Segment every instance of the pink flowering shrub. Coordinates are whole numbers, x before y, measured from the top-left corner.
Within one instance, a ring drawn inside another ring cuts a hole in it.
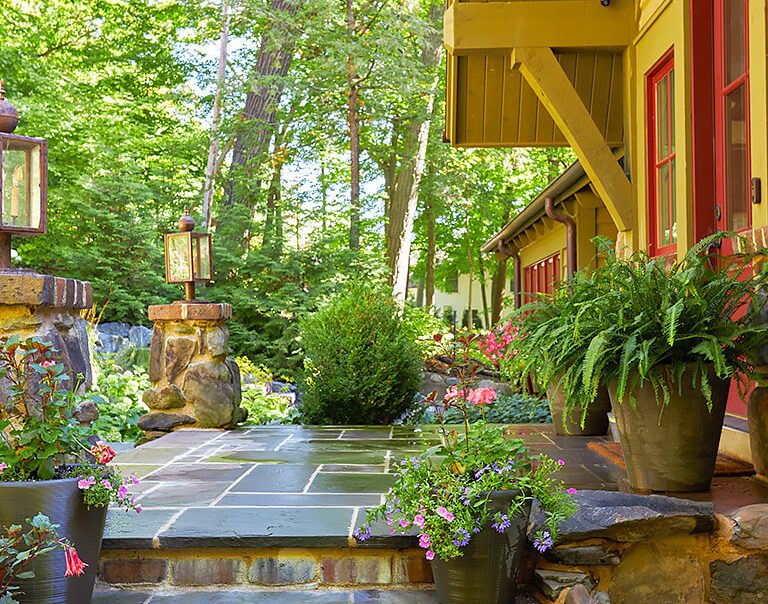
[[[460,335],[454,343],[444,343],[444,352],[451,360],[452,372],[459,382],[447,392],[440,402],[434,392],[429,399],[440,422],[440,444],[425,450],[421,454],[395,464],[395,480],[383,504],[367,512],[365,523],[356,529],[355,537],[362,541],[371,537],[373,523],[385,523],[391,533],[415,534],[427,560],[449,560],[462,555],[465,548],[470,546],[473,536],[483,530],[494,530],[504,534],[512,525],[512,521],[526,514],[531,500],[538,498],[548,517],[548,529],[536,536],[538,549],[550,547],[556,539],[558,524],[574,512],[574,500],[554,475],[564,462],[541,455],[531,455],[522,439],[507,439],[501,426],[488,426],[484,421],[472,423],[468,419],[470,411],[478,407],[483,418],[487,407],[497,398],[493,388],[474,388],[476,368],[468,362],[470,346],[475,339],[474,335]],[[507,510],[492,513],[489,507],[491,493],[502,490],[515,492]],[[460,432],[448,427],[444,420],[449,409],[458,412],[463,419],[464,429]],[[443,337],[435,337],[439,344]]]
[[[521,367],[517,358],[518,350],[518,345],[524,335],[521,329],[520,318],[509,319],[505,322],[496,326],[478,341],[478,349],[498,371],[505,380],[511,383],[519,382]]]

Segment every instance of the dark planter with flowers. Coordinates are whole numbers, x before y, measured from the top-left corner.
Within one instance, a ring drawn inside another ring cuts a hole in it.
[[[510,518],[504,518],[503,523],[495,528],[489,524],[473,537],[461,556],[447,561],[432,559],[431,565],[440,604],[507,604],[512,602],[517,590],[516,580],[521,556],[526,544],[526,529],[530,507],[529,502],[519,514]],[[519,491],[497,491],[490,494],[488,508],[490,513],[506,513]]]
[[[39,511],[46,515],[57,528],[58,535],[74,545],[81,560],[87,565],[80,576],[74,574],[70,557],[54,550],[35,560],[29,569],[35,573],[35,577],[13,583],[24,593],[22,601],[26,604],[81,604],[90,602],[93,590],[107,507],[87,508],[83,501],[83,494],[77,485],[78,477],[57,480],[21,482],[0,482],[0,526],[23,525],[25,520]]]

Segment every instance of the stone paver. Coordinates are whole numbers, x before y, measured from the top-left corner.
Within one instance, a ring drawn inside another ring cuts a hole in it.
[[[109,512],[103,547],[109,549],[164,547],[348,547],[354,526],[363,520],[365,508],[378,504],[391,483],[393,463],[418,451],[424,443],[436,443],[436,427],[383,427],[345,426],[308,427],[294,426],[246,427],[231,431],[203,430],[180,430],[133,450],[120,452],[115,461],[124,471],[142,477],[138,499],[145,511],[140,515],[114,510]],[[569,486],[582,490],[625,490],[625,472],[585,446],[595,437],[564,437],[555,435],[550,425],[511,425],[509,434],[525,439],[532,451],[545,453],[566,463],[559,477]],[[768,499],[768,488],[752,478],[715,478],[711,493],[685,495],[689,499],[712,500],[720,513]],[[376,537],[364,547],[410,547],[416,545],[410,537],[390,537],[388,529],[374,530]]]

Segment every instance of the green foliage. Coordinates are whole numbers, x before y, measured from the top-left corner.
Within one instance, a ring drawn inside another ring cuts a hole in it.
[[[535,424],[548,423],[552,421],[547,401],[524,394],[514,393],[509,395],[498,395],[491,406],[484,411],[486,421],[491,424],[516,424],[531,423]],[[437,415],[432,405],[427,402],[419,402],[408,415],[405,423],[412,424],[432,424],[438,421]],[[445,413],[444,420],[445,424],[458,424],[463,423],[463,418],[457,410],[450,409]],[[476,422],[482,420],[482,414],[480,409],[473,407],[468,410],[468,418],[470,422]]]
[[[450,560],[462,555],[462,548],[468,545],[474,535],[484,529],[506,533],[512,522],[527,518],[527,507],[534,498],[538,499],[546,515],[548,531],[537,534],[537,547],[543,552],[556,540],[558,524],[575,512],[575,502],[554,475],[563,463],[542,455],[531,455],[522,439],[507,439],[503,427],[491,427],[483,420],[470,424],[469,417],[478,407],[484,415],[486,406],[496,398],[495,392],[488,388],[474,388],[476,381],[475,373],[459,362],[467,359],[474,337],[467,336],[458,340],[453,347],[451,366],[459,382],[440,402],[431,398],[439,420],[439,444],[426,449],[421,454],[396,465],[395,480],[383,504],[367,512],[365,525],[356,531],[355,536],[362,540],[370,536],[370,523],[383,520],[396,531],[404,533],[419,532],[419,545],[426,550],[426,559]],[[492,514],[490,499],[497,491],[506,491],[509,497],[505,509]],[[457,430],[445,423],[445,417],[453,410],[462,418],[463,429]]]
[[[300,413],[294,404],[286,397],[275,394],[265,394],[262,385],[243,385],[241,406],[248,411],[247,424],[267,425],[272,424],[286,424],[297,423]]]
[[[617,258],[609,241],[599,240],[606,264],[589,274],[582,272],[557,287],[552,298],[543,297],[520,310],[523,337],[518,341],[518,350],[524,366],[523,375],[532,374],[542,388],[559,382],[566,396],[566,409],[580,408],[583,415],[601,387],[616,382],[617,398],[634,404],[634,390],[650,382],[660,403],[668,404],[672,390],[680,388],[685,373],[701,388],[711,408],[710,369],[719,378],[745,376],[751,379],[763,377],[754,357],[768,341],[768,325],[754,321],[759,292],[768,282],[768,273],[753,274],[749,264],[755,258],[755,254],[737,254],[723,258],[706,255],[707,246],[734,234],[718,234],[705,239],[690,250],[682,260],[670,264],[667,258],[652,258],[637,252],[627,259]]]
[[[434,337],[437,334],[441,334],[448,330],[449,326],[446,322],[439,318],[434,316],[430,309],[413,306],[407,303],[404,307],[403,312],[403,319],[405,327],[409,333],[411,338],[416,342],[421,355],[423,359],[428,359],[437,354],[438,350]]]
[[[146,373],[149,369],[150,349],[137,347],[132,345],[128,345],[119,350],[114,357],[114,361],[118,368],[125,370],[130,370],[134,368],[142,368]]]
[[[48,480],[55,476],[57,465],[63,455],[82,453],[88,430],[78,425],[73,416],[75,396],[65,388],[69,378],[63,366],[55,361],[56,352],[51,345],[37,338],[22,341],[14,335],[0,344],[0,377],[7,385],[7,403],[0,406],[0,433],[5,437],[0,440],[0,463],[7,464],[17,478]],[[12,474],[0,474],[0,480],[8,479]]]
[[[149,410],[142,401],[143,393],[151,386],[146,369],[139,366],[124,370],[111,355],[100,356],[96,355],[95,359],[96,363],[95,378],[92,388],[92,397],[96,401],[99,411],[99,418],[94,424],[93,429],[103,439],[110,442],[128,442],[138,440],[143,434],[137,423],[138,419]]]
[[[68,542],[60,538],[57,532],[58,525],[53,525],[48,517],[40,513],[33,518],[25,520],[28,527],[25,531],[21,525],[13,525],[9,527],[1,527],[0,534],[0,604],[19,604],[16,598],[24,595],[13,583],[19,580],[27,580],[34,579],[35,575],[34,571],[27,569],[36,559],[57,549],[63,549],[69,546]]]
[[[323,424],[386,424],[391,422],[410,406],[419,384],[421,364],[418,350],[411,333],[402,320],[397,306],[391,297],[370,286],[355,285],[333,299],[324,307],[301,322],[301,335],[306,365],[304,397],[301,411],[305,422]]]

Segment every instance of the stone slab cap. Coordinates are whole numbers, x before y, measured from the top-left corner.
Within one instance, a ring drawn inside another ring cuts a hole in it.
[[[175,304],[157,305],[149,306],[148,313],[150,321],[176,321],[187,320],[194,321],[198,320],[203,321],[210,321],[227,320],[232,317],[232,307],[230,304],[210,303],[173,303]]]
[[[768,550],[768,504],[753,504],[737,509],[727,515],[735,522],[730,541],[739,546],[747,549]]]
[[[92,286],[89,282],[22,271],[0,271],[0,304],[9,305],[40,306],[68,309],[90,309],[93,304]]]
[[[664,537],[677,534],[711,533],[715,530],[716,522],[714,507],[711,502],[700,502],[658,495],[642,495],[605,491],[583,490],[576,493],[577,509],[574,515],[559,525],[558,543],[578,541],[591,538],[601,538],[621,542],[635,542],[657,537]],[[538,530],[547,530],[544,513],[536,500],[532,508],[527,535],[532,542]]]

